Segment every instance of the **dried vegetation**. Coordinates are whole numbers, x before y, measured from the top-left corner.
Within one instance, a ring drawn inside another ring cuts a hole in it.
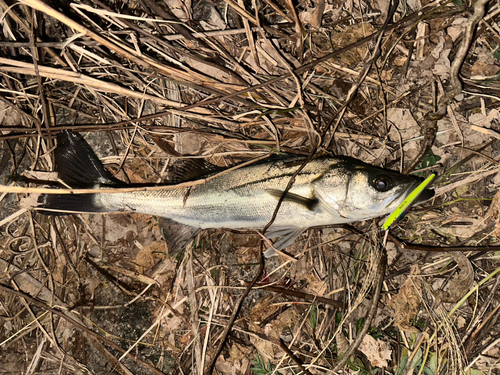
[[[484,374],[500,372],[499,227],[499,131],[500,7],[497,1],[401,1],[395,9],[388,1],[288,0],[198,0],[80,1],[0,0],[0,166],[2,187],[0,221],[0,373],[89,374],[203,374],[328,374],[332,373],[449,374]],[[32,180],[54,180],[52,152],[56,134],[64,128],[88,133],[87,138],[108,168],[130,182],[161,182],[173,160],[199,157],[224,167],[278,152],[308,154],[326,152],[353,156],[373,164],[413,173],[439,173],[435,199],[409,213],[385,242],[377,221],[346,227],[308,230],[288,251],[289,257],[260,262],[261,237],[254,233],[208,230],[187,251],[175,257],[168,256],[155,218],[137,214],[95,215],[49,217],[37,214],[27,194],[12,194],[14,187],[33,187]]]

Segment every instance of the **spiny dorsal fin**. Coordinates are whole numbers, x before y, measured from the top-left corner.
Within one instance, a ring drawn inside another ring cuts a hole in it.
[[[181,160],[175,163],[169,171],[166,177],[165,182],[171,184],[176,184],[188,181],[196,180],[213,173],[219,172],[223,169],[203,159],[184,159],[186,160]]]
[[[286,202],[290,202],[295,203],[301,206],[306,208],[311,211],[314,209],[318,202],[318,199],[304,197],[293,193],[287,192],[283,201]],[[265,191],[278,200],[282,197],[283,191],[275,189],[269,189]]]

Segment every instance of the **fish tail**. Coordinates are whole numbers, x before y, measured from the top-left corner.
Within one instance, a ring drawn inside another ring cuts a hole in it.
[[[71,187],[77,189],[98,188],[102,186],[112,186],[116,187],[126,185],[121,181],[116,179],[106,170],[94,152],[81,135],[70,131],[63,131],[57,135],[57,146],[54,152],[55,158],[55,169],[58,173],[58,178]],[[55,215],[63,215],[73,212],[106,212],[112,209],[101,204],[99,194],[42,194],[38,199],[40,213]]]

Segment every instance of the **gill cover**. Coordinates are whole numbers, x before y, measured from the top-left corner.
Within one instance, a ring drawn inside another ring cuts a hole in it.
[[[407,195],[421,183],[422,179],[417,177],[404,175],[396,172],[375,167],[349,157],[341,157],[341,162],[333,164],[314,184],[315,193],[325,210],[334,215],[338,215],[346,221],[364,220],[390,213],[402,202]],[[433,191],[427,189],[422,195],[419,202],[426,200],[433,196]]]

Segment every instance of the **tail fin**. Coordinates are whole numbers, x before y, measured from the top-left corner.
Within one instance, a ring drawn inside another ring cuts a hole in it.
[[[91,148],[81,135],[70,131],[62,131],[57,137],[57,147],[54,152],[55,156],[55,168],[58,173],[58,177],[72,188],[93,188],[104,185],[113,186],[124,186],[123,182],[115,178],[107,171]],[[96,194],[76,194],[72,195],[64,194],[45,194],[40,196],[38,201],[42,208],[40,212],[46,214],[56,215],[66,214],[63,212],[56,212],[57,210],[75,212],[102,212],[109,211],[97,201]]]

